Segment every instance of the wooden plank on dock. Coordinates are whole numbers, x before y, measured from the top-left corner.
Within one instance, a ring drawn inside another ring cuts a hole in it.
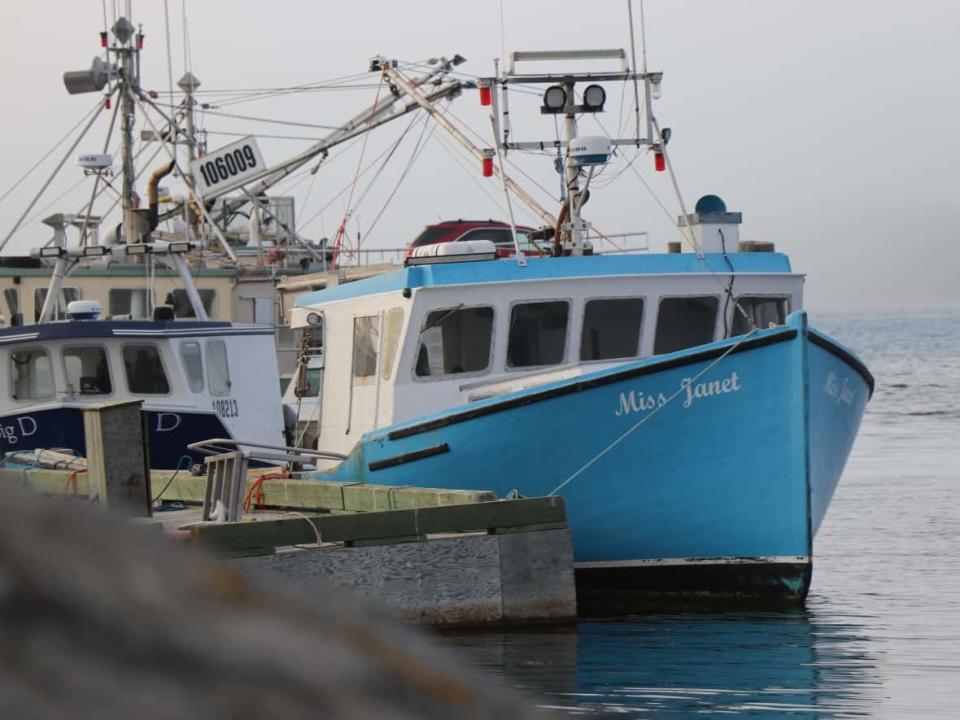
[[[478,490],[454,490],[431,488],[401,487],[384,485],[340,483],[294,478],[271,478],[262,481],[262,503],[265,507],[282,508],[328,509],[333,512],[362,512],[449,506],[478,503],[495,500],[493,492]],[[21,468],[12,467],[0,469],[0,481],[25,483],[38,492],[49,494],[88,494],[87,474],[77,474],[71,479],[69,469]],[[151,484],[155,494],[154,499],[169,502],[203,503],[205,477],[192,475],[187,469],[177,471],[151,470]],[[246,491],[261,474],[276,472],[268,467],[249,471]]]
[[[315,543],[318,532],[324,542],[352,542],[421,536],[431,534],[484,531],[494,531],[501,527],[514,528],[526,526],[545,528],[565,527],[566,519],[562,497],[548,497],[486,502],[469,505],[338,515],[316,515],[255,522],[201,525],[191,528],[191,533],[200,544],[214,551],[235,554],[239,551]]]

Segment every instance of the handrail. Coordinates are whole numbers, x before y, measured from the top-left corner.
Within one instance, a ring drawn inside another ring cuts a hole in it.
[[[302,462],[310,458],[344,461],[347,456],[339,453],[278,445],[227,438],[213,438],[188,444],[188,449],[207,455],[215,455],[227,452],[242,451],[246,457],[261,460],[277,460],[283,462]]]

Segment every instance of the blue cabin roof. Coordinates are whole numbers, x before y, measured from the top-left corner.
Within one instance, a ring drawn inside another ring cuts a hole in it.
[[[384,274],[301,295],[295,304],[300,307],[414,288],[520,281],[631,275],[651,275],[695,273],[729,273],[731,264],[736,273],[791,273],[790,260],[782,253],[707,253],[702,259],[691,253],[589,256],[549,258],[530,258],[526,267],[520,267],[514,259],[504,259],[472,262],[442,263],[409,267]]]

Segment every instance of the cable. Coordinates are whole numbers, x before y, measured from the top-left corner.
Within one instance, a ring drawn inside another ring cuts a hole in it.
[[[193,458],[188,455],[184,455],[179,458],[177,466],[172,476],[168,480],[164,488],[151,500],[151,505],[155,505],[168,489],[180,471],[187,468],[180,467],[186,459],[189,465],[193,463]]]
[[[59,140],[19,179],[0,197],[0,203],[4,200],[20,185],[48,158],[56,151],[58,147],[74,133],[83,123],[87,121],[102,108],[102,101],[98,100],[96,105],[91,111],[86,114]]]

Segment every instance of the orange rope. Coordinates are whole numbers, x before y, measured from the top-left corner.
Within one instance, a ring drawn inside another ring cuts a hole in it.
[[[244,512],[249,512],[264,505],[265,501],[265,492],[263,488],[263,481],[270,479],[286,479],[286,472],[282,471],[265,473],[257,477],[247,490],[242,507]]]
[[[87,468],[79,468],[70,472],[64,486],[64,493],[65,495],[72,484],[74,495],[78,494],[77,485],[77,476],[82,473],[87,473]]]

